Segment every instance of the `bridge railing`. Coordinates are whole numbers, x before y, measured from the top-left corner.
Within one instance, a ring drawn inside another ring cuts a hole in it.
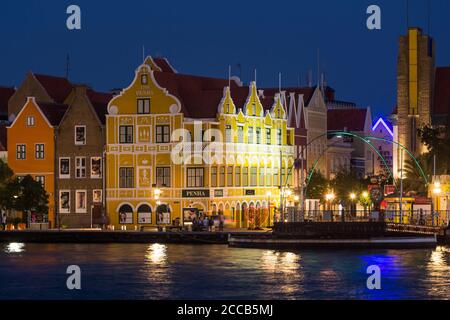
[[[346,210],[306,210],[303,212],[295,208],[290,208],[285,215],[284,221],[289,222],[302,222],[306,221],[313,222],[384,222],[392,224],[409,225],[436,227],[447,227],[449,224],[450,210],[446,211],[405,210],[401,212],[398,210],[377,211],[369,210],[356,210],[352,211]]]

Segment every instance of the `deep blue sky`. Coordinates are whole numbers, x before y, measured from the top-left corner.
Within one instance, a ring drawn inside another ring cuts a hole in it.
[[[27,71],[59,75],[64,75],[66,55],[69,51],[71,58],[71,81],[87,83],[100,90],[127,86],[132,78],[134,69],[141,61],[143,44],[148,54],[166,56],[179,72],[220,77],[227,77],[229,65],[242,64],[242,78],[246,83],[253,78],[253,69],[258,68],[258,86],[278,86],[278,72],[283,72],[283,85],[297,85],[299,75],[305,79],[310,68],[316,76],[318,47],[321,53],[321,70],[326,73],[327,83],[335,88],[339,99],[354,101],[363,106],[371,105],[375,115],[390,112],[395,103],[397,42],[399,35],[406,32],[406,0],[323,0],[319,1],[303,0],[251,1],[247,0],[207,1],[199,0],[193,1],[179,0],[151,1],[147,0],[109,1],[75,0],[71,1],[5,0],[0,2],[0,85],[19,85]],[[431,0],[433,4],[432,13],[432,34],[437,41],[437,60],[439,65],[450,65],[450,0]],[[410,25],[420,26],[427,32],[427,0],[410,0]],[[71,4],[78,4],[82,11],[82,31],[67,31],[66,26],[66,7]],[[371,4],[378,4],[382,10],[382,31],[369,31],[366,27],[366,8]]]

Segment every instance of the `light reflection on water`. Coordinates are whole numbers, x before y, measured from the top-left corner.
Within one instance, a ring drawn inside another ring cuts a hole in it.
[[[13,242],[6,245],[4,251],[6,253],[20,253],[25,251],[25,244],[23,243],[17,243]]]
[[[0,253],[0,299],[201,299],[448,299],[450,295],[450,248],[441,246],[434,250],[353,250],[317,251],[307,250],[283,252],[270,250],[240,249],[217,245],[194,246],[186,245],[140,244],[75,245],[69,244],[25,244],[12,243],[4,245]],[[82,290],[77,292],[67,290],[65,286],[67,265],[78,264],[82,270]],[[382,291],[369,291],[366,287],[367,267],[375,264],[380,266],[382,275]]]

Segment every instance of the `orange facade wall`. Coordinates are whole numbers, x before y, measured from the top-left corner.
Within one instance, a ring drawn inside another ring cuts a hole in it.
[[[23,176],[30,175],[34,177],[41,176],[45,177],[45,189],[49,196],[49,220],[53,228],[55,224],[54,194],[55,190],[54,181],[54,172],[55,168],[54,163],[55,154],[54,141],[54,129],[48,122],[33,99],[29,99],[13,123],[8,129],[8,164],[14,172],[15,176]],[[17,145],[26,145],[26,159],[22,160],[17,159]],[[36,144],[44,144],[44,159],[36,159]],[[28,125],[28,117],[34,117],[34,125]]]

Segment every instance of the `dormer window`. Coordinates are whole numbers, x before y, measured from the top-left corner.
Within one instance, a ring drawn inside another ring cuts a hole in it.
[[[148,99],[138,99],[137,102],[137,113],[140,114],[150,114],[150,99],[146,98]]]
[[[33,116],[28,116],[27,119],[27,126],[35,126],[35,117]]]

